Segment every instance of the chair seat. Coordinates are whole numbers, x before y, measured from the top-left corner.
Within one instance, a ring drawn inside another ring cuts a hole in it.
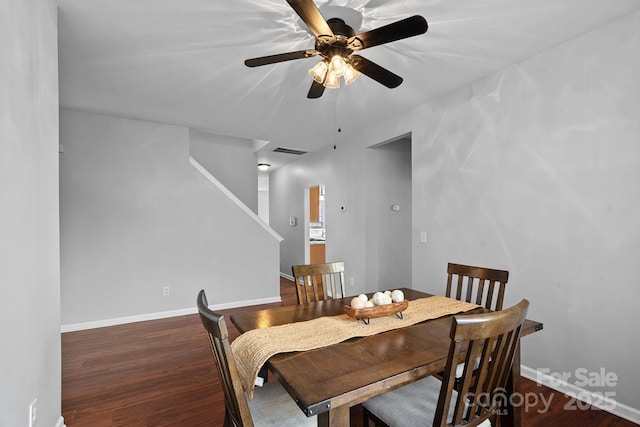
[[[317,419],[315,416],[311,417],[306,416],[278,381],[272,381],[267,383],[262,387],[255,387],[253,400],[248,400],[248,404],[254,423],[255,427],[296,427],[317,426]]]
[[[390,427],[432,426],[440,393],[442,382],[433,377],[427,377],[368,400],[363,405],[366,409]],[[480,427],[492,427],[488,419],[479,424]],[[457,395],[455,389],[451,402],[455,402]]]

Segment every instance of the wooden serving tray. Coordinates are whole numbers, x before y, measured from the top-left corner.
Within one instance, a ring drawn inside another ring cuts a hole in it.
[[[404,301],[361,309],[355,309],[348,305],[344,306],[345,313],[350,317],[362,320],[365,324],[369,324],[369,319],[372,318],[385,316],[394,314],[402,319],[402,311],[407,309],[409,303],[408,299]]]

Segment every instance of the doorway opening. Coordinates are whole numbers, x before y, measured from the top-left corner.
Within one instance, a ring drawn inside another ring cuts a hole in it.
[[[325,211],[325,185],[316,185],[307,189],[306,200],[306,231],[305,229],[306,242],[305,259],[307,264],[317,264],[326,262],[326,234]]]

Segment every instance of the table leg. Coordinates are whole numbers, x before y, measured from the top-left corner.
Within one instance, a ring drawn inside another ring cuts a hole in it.
[[[318,427],[340,427],[349,426],[350,422],[350,410],[349,406],[344,405],[346,406],[342,406],[331,408],[329,412],[320,413],[317,417],[318,423]]]
[[[521,374],[520,345],[520,341],[515,349],[515,353],[512,368],[507,381],[506,388],[506,393],[508,397],[508,401],[500,417],[500,427],[521,427],[521,422],[523,397],[520,392]],[[512,403],[516,403],[515,407]]]

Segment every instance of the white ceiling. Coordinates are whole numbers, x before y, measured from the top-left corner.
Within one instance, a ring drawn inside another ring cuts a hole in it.
[[[424,16],[430,25],[426,34],[364,50],[358,53],[405,78],[397,89],[389,89],[363,75],[352,85],[335,90],[327,89],[321,99],[306,99],[311,80],[306,71],[317,62],[317,57],[254,68],[247,68],[242,62],[248,58],[313,48],[313,37],[285,0],[59,0],[59,19],[60,103],[61,107],[185,126],[205,132],[269,141],[259,152],[260,159],[277,165],[292,159],[291,155],[272,156],[271,150],[277,146],[311,150],[333,143],[336,127],[361,127],[405,111],[475,80],[609,22],[640,8],[637,0],[315,0],[326,19],[336,15],[346,20],[359,33],[417,14]]]

